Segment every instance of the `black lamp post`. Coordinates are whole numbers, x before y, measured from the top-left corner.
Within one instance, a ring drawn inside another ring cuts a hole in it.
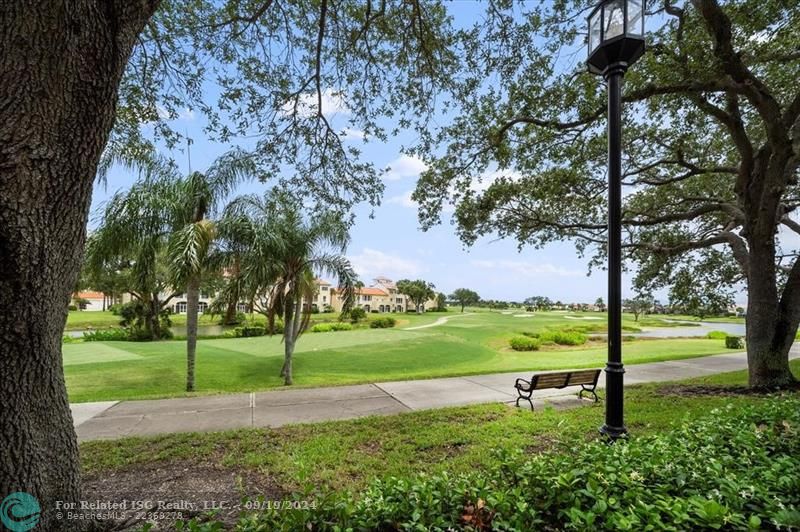
[[[613,439],[624,437],[627,432],[623,418],[623,377],[621,321],[622,317],[621,285],[621,86],[624,73],[644,52],[644,17],[643,0],[602,0],[589,16],[588,62],[589,72],[604,76],[608,87],[608,168],[609,190],[608,221],[608,359],[606,369],[606,418],[600,432]]]

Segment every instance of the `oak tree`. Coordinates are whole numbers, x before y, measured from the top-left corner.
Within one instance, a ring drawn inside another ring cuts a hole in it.
[[[784,386],[794,381],[787,358],[800,322],[800,263],[796,241],[800,237],[798,167],[800,160],[800,4],[778,0],[654,0],[648,3],[647,53],[626,74],[624,92],[624,250],[638,269],[635,289],[650,290],[671,286],[682,277],[701,274],[719,287],[746,285],[748,298],[746,338],[751,386]],[[454,223],[466,244],[487,233],[516,239],[520,245],[539,247],[566,239],[573,240],[579,253],[592,255],[591,265],[603,265],[606,245],[606,91],[602,79],[588,73],[585,64],[586,17],[593,1],[571,0],[556,3],[524,5],[493,1],[484,20],[464,32],[460,43],[465,65],[451,94],[454,120],[435,131],[424,131],[417,153],[426,156],[430,167],[419,182],[412,199],[420,203],[420,218],[424,228],[435,224],[447,203],[455,205]]]
[[[385,131],[379,118],[399,109],[413,109],[413,116],[429,111],[430,94],[450,78],[454,57],[449,51],[449,23],[443,6],[427,0],[384,2],[344,0],[194,0],[71,0],[8,0],[0,11],[0,168],[0,405],[0,494],[25,490],[42,503],[41,530],[78,529],[86,523],[55,520],[54,501],[69,503],[80,500],[78,449],[64,383],[60,342],[71,292],[78,276],[92,189],[98,169],[103,173],[114,164],[148,164],[158,146],[172,147],[182,140],[171,121],[187,109],[202,115],[209,138],[227,144],[245,134],[265,176],[344,211],[361,200],[377,203],[382,187],[376,168],[360,159],[358,149],[344,140],[351,135],[385,139],[392,131]],[[330,114],[338,108],[348,119],[345,127],[336,126]]]

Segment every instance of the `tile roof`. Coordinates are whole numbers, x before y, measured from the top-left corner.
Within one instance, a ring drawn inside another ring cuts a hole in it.
[[[103,299],[104,295],[102,292],[92,291],[84,291],[74,294],[73,296],[78,298],[89,299]]]
[[[389,295],[385,291],[378,288],[372,287],[364,287],[366,288],[356,289],[356,293],[360,295],[369,295],[384,296]]]

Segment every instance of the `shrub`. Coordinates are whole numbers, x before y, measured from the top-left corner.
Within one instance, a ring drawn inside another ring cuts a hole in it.
[[[537,530],[789,530],[800,526],[800,513],[797,509],[800,490],[800,438],[795,437],[800,421],[800,399],[782,396],[755,403],[712,410],[707,417],[655,435],[644,435],[610,445],[601,440],[575,445],[566,451],[538,454],[497,452],[494,464],[478,471],[456,474],[441,473],[405,478],[376,479],[359,495],[349,492],[314,495],[321,502],[289,512],[278,508],[242,515],[241,528],[249,530],[486,530],[524,531]]]
[[[352,323],[357,323],[362,320],[366,318],[366,311],[362,308],[354,308],[349,311],[348,316]]]
[[[512,349],[518,351],[535,351],[539,349],[541,342],[539,339],[526,336],[515,336],[510,339],[509,343]]]
[[[113,315],[120,315],[121,304],[114,304],[107,308],[111,313]]]
[[[725,336],[725,344],[726,348],[733,349],[744,349],[744,343],[742,337],[736,336]]]
[[[62,338],[62,344],[76,343],[80,339],[73,336],[67,335],[63,335]]]
[[[728,337],[727,333],[723,331],[710,331],[706,336],[710,339],[724,339]]]
[[[310,311],[311,314],[317,314],[321,312],[316,304],[313,304]]]
[[[560,331],[545,331],[538,334],[538,338],[543,341],[551,341],[561,345],[571,345],[573,346],[586,344],[588,336],[578,331],[558,330]]]
[[[250,326],[237,327],[235,330],[237,334],[237,337],[255,337],[264,336],[266,333],[266,328],[261,326],[248,325]]]
[[[395,318],[389,317],[383,317],[381,318],[377,318],[370,321],[370,328],[391,328],[395,326],[396,322]]]
[[[78,309],[77,305],[71,304],[68,306],[68,310],[71,311],[77,311]]]
[[[131,340],[131,333],[129,329],[115,328],[116,329],[111,329],[88,331],[84,332],[82,337],[84,341],[90,342],[95,341],[127,341]]]
[[[334,312],[333,306],[326,304],[323,311],[326,313],[330,313]]]
[[[319,332],[323,332],[340,331],[352,330],[353,328],[352,324],[344,322],[332,322],[330,323],[322,323],[316,324],[311,327],[310,331],[315,333]]]

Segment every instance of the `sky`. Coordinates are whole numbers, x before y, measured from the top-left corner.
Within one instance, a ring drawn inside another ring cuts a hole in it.
[[[422,278],[435,284],[436,290],[448,294],[460,287],[470,288],[486,299],[521,301],[530,296],[546,296],[555,301],[593,303],[598,297],[607,298],[606,272],[599,270],[588,276],[587,259],[579,258],[571,241],[552,244],[537,250],[529,248],[518,249],[515,241],[486,237],[467,248],[459,241],[446,213],[441,225],[424,232],[419,229],[416,206],[409,198],[425,165],[421,160],[400,153],[403,144],[413,141],[406,133],[385,142],[363,138],[359,131],[348,130],[345,138],[362,149],[364,159],[388,170],[383,177],[386,187],[382,203],[379,207],[361,206],[355,209],[356,220],[351,232],[352,242],[346,252],[356,271],[368,286],[375,277],[384,276],[394,280]],[[179,131],[186,131],[193,140],[190,156],[192,169],[201,170],[232,147],[207,141],[202,132],[203,123],[198,113],[186,110],[173,125]],[[115,167],[109,174],[106,186],[97,184],[93,197],[93,213],[116,191],[130,186],[136,177],[133,173]],[[480,14],[476,4],[458,2],[452,4],[457,24],[468,24]],[[345,124],[349,110],[334,99],[328,98],[323,108],[328,116]],[[169,152],[184,173],[189,167],[187,153],[180,151]],[[263,192],[268,186],[259,182],[242,185],[238,193]],[[630,274],[623,278],[623,297],[631,297]],[[656,295],[666,301],[663,294]]]

